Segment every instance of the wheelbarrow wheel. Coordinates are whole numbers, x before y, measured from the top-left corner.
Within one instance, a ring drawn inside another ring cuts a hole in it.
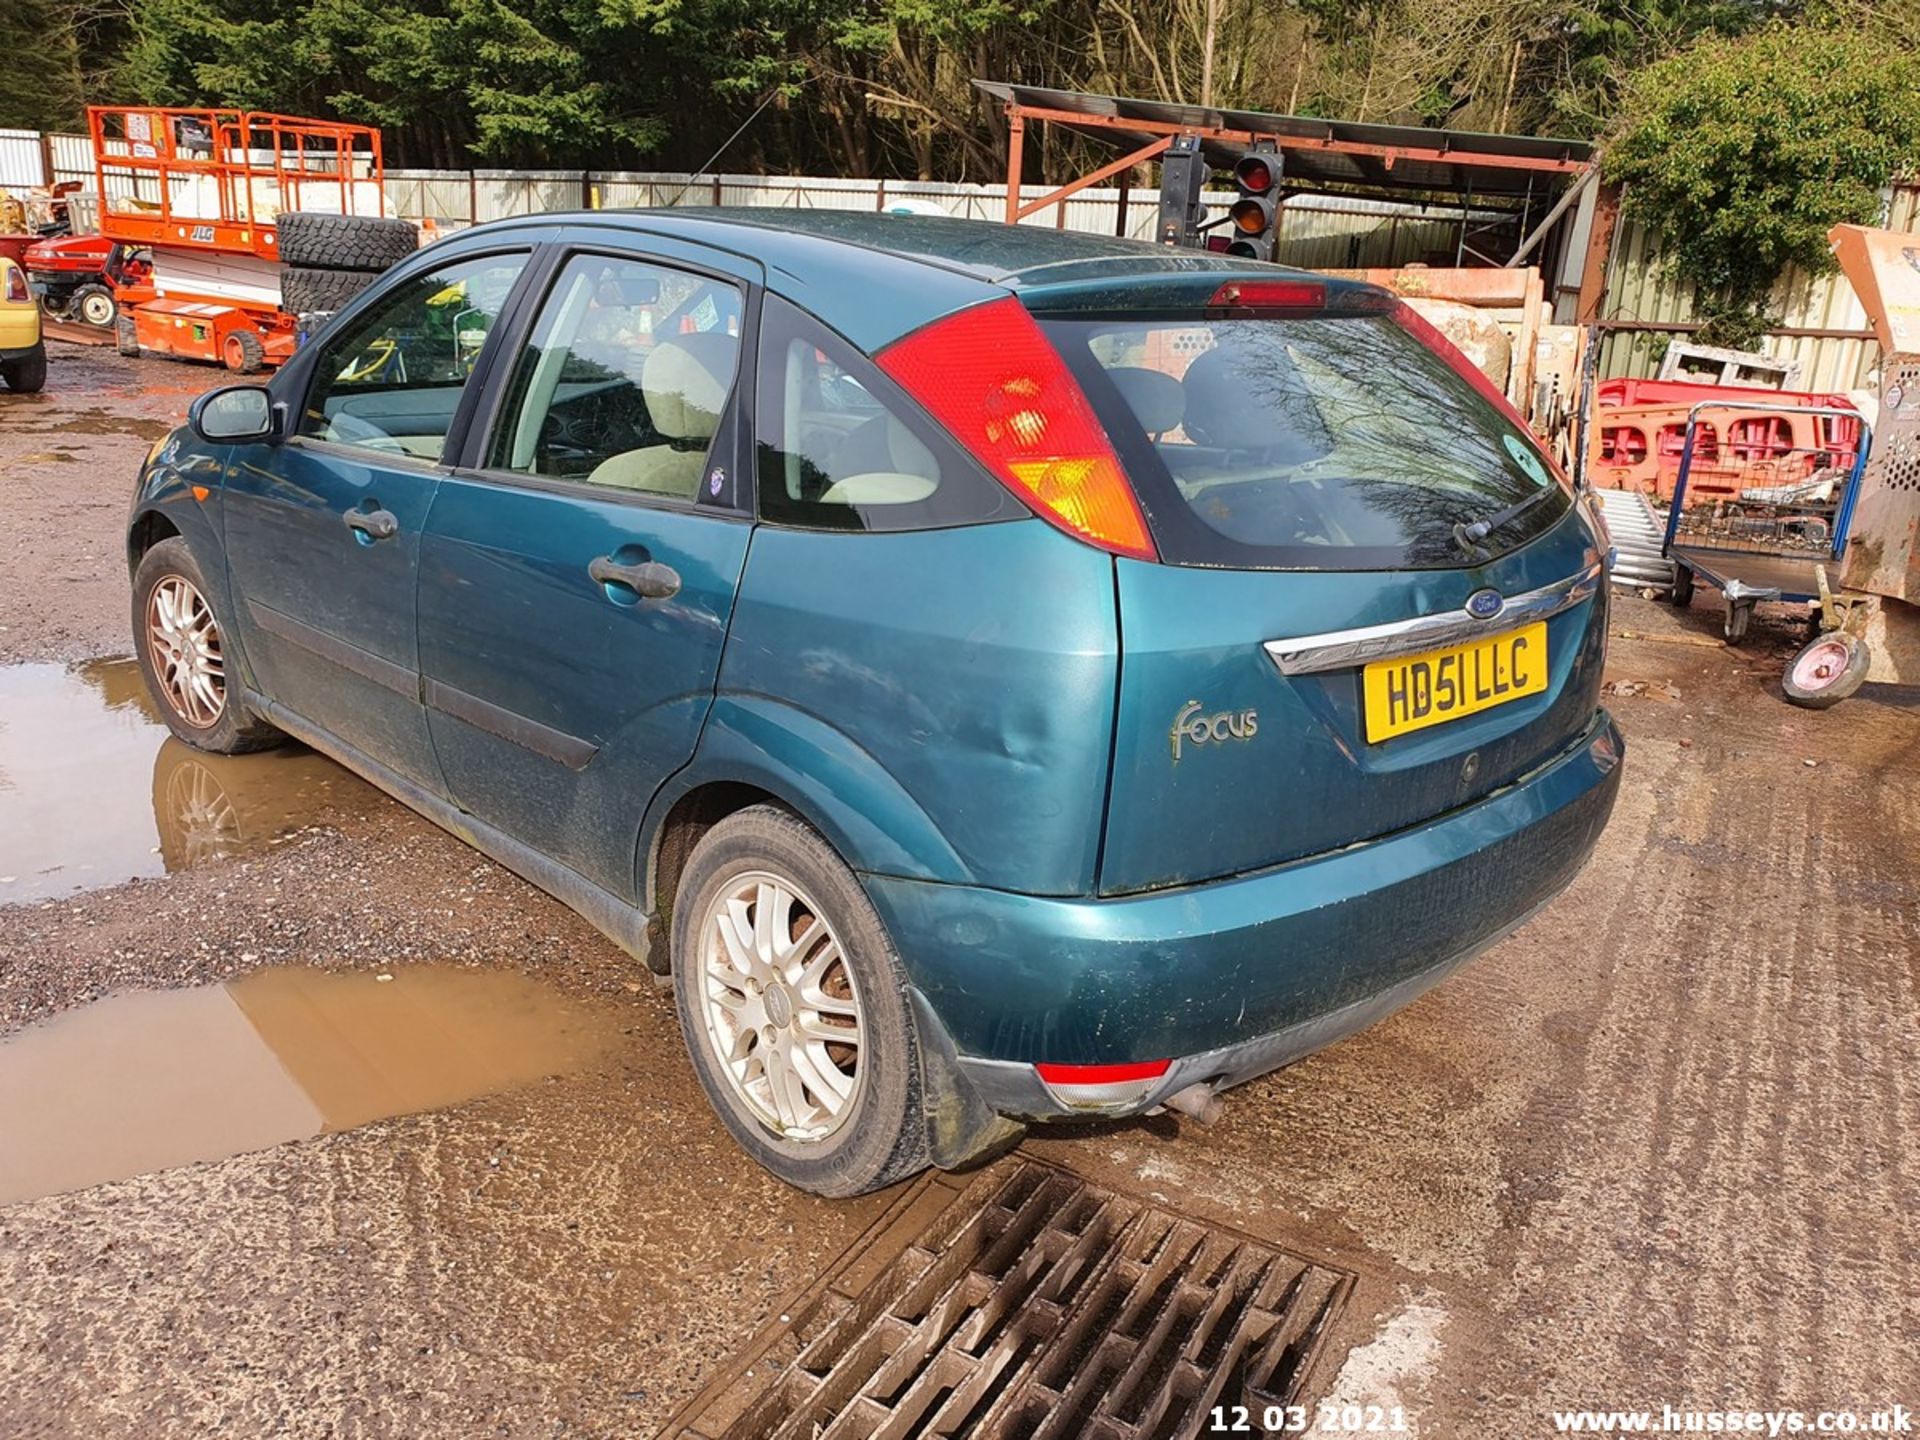
[[[1825,709],[1856,693],[1865,681],[1870,664],[1870,653],[1866,644],[1855,636],[1836,631],[1821,635],[1802,648],[1789,663],[1782,679],[1783,692],[1789,702],[1802,708]]]
[[[1726,642],[1730,645],[1739,645],[1747,635],[1754,607],[1751,601],[1736,602],[1729,601],[1726,608],[1723,631]]]

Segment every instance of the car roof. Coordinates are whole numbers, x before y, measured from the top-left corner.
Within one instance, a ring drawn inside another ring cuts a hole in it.
[[[720,250],[755,261],[764,269],[767,288],[806,308],[869,352],[947,313],[1012,290],[1021,292],[1030,306],[1045,306],[1048,294],[1096,294],[1122,303],[1130,292],[1247,273],[1270,277],[1304,272],[1241,258],[1048,227],[955,218],[856,211],[700,206],[545,213],[460,232],[463,236],[527,225],[642,231]]]

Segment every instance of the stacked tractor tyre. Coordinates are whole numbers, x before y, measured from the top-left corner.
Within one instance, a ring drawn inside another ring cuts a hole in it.
[[[412,253],[418,246],[418,233],[413,223],[401,219],[312,212],[288,212],[277,220],[282,310],[293,315],[327,315],[342,308],[387,269]]]

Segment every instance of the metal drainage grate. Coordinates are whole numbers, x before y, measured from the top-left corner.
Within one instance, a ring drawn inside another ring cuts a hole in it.
[[[1301,1403],[1303,1384],[1352,1278],[1240,1235],[1181,1217],[1032,1161],[1001,1162],[968,1183],[940,1175],[923,1180],[793,1308],[789,1322],[768,1327],[666,1430],[689,1440],[852,1440],[856,1437],[964,1436],[984,1440],[1123,1440],[1198,1435],[1215,1404],[1247,1404],[1257,1417],[1265,1406]]]

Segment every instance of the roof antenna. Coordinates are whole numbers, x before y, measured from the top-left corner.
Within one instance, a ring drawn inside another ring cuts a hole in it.
[[[672,201],[668,202],[669,207],[677,206],[694,182],[702,177],[719,158],[752,124],[782,89],[782,84],[776,83],[767,93],[755,109],[697,170],[693,172]],[[804,84],[808,76],[796,83]]]

